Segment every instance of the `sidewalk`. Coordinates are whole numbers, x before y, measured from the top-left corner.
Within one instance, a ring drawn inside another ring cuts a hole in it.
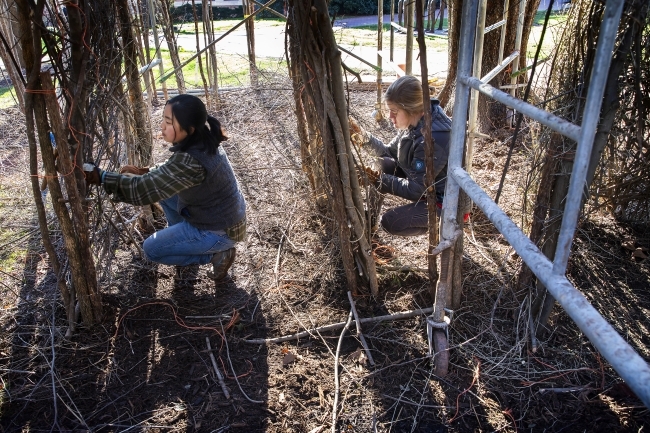
[[[378,15],[372,15],[370,16],[358,16],[340,17],[335,19],[333,26],[347,28],[371,25],[378,25]],[[383,17],[383,24],[386,25],[390,24],[390,14],[385,14]],[[396,23],[398,19],[398,15],[395,13],[393,18]],[[445,13],[445,17],[448,18],[448,12],[446,9]],[[436,13],[436,17],[438,18],[437,14],[439,10],[437,8]]]

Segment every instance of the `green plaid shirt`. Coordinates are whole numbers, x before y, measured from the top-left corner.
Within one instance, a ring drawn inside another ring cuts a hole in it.
[[[152,167],[149,172],[141,176],[131,176],[102,171],[101,175],[104,188],[108,193],[113,195],[113,200],[138,205],[148,205],[169,198],[181,191],[202,183],[206,176],[206,172],[202,165],[194,158],[185,152],[174,152],[170,158],[162,164]]]
[[[138,205],[144,205],[151,204],[170,197],[188,188],[201,184],[206,179],[206,170],[195,158],[184,152],[174,152],[166,162],[151,167],[149,172],[141,176],[135,176],[123,175],[113,172],[100,171],[101,178],[104,188],[108,193],[113,195],[113,200]],[[244,240],[246,231],[246,221],[245,219],[226,229],[226,234],[233,240],[237,242]]]

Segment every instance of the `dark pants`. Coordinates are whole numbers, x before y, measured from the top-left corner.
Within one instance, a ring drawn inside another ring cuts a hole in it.
[[[380,223],[382,228],[387,232],[393,235],[404,236],[413,236],[425,234],[428,230],[428,213],[426,200],[423,200],[392,208],[385,212],[381,217]],[[388,157],[384,157],[379,160],[382,168],[382,172],[399,177],[405,178],[406,174],[397,165],[395,159]],[[438,209],[438,215],[440,215],[440,209]]]

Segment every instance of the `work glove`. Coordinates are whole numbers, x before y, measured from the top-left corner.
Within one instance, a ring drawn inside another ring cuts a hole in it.
[[[83,169],[85,180],[87,185],[101,185],[101,173],[98,167],[93,163],[83,163]]]
[[[368,135],[366,132],[358,123],[353,117],[349,116],[348,118],[349,122],[350,136],[351,141],[354,145],[361,146],[365,145],[368,141]]]
[[[358,169],[358,175],[359,181],[361,185],[366,186],[371,185],[375,187],[379,187],[380,183],[381,175],[378,171],[376,171],[369,167],[365,167],[361,170]]]
[[[126,165],[121,168],[119,173],[125,175],[133,175],[140,176],[145,174],[149,172],[149,168],[147,167],[139,167],[132,165]]]

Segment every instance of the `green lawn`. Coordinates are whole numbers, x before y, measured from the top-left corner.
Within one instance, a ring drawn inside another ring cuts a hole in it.
[[[566,21],[567,17],[566,13],[555,12],[555,11],[550,14],[549,20],[549,25],[551,26],[563,23]],[[545,19],[546,11],[538,11],[535,15],[533,22],[533,26],[543,26]]]
[[[13,86],[6,86],[4,87],[0,87],[0,109],[11,107],[17,105],[17,101],[15,93]]]
[[[549,18],[540,53],[540,60],[549,57],[552,53],[563,31],[567,16],[561,13],[552,13]],[[533,58],[539,44],[545,18],[546,11],[538,11],[535,16],[528,41],[528,46],[526,52],[527,58]]]
[[[249,64],[247,56],[218,53],[217,56],[219,87],[228,87],[245,85],[249,84]],[[203,83],[198,65],[198,59],[195,59],[182,69],[185,82],[188,88],[203,88]],[[262,58],[258,58],[256,62],[258,69],[276,70],[279,68],[287,71],[287,66],[286,61],[280,61]],[[166,73],[173,71],[170,55],[168,50],[161,50],[161,56],[164,68]],[[185,62],[196,53],[182,50],[179,54],[181,62]],[[161,85],[159,82],[160,74],[157,65],[154,69],[154,76],[156,80],[156,88],[160,91]],[[165,82],[168,87],[173,88],[177,87],[175,77],[171,76]],[[202,59],[205,74],[206,57],[203,54]],[[150,49],[151,58],[155,58],[155,49]]]

